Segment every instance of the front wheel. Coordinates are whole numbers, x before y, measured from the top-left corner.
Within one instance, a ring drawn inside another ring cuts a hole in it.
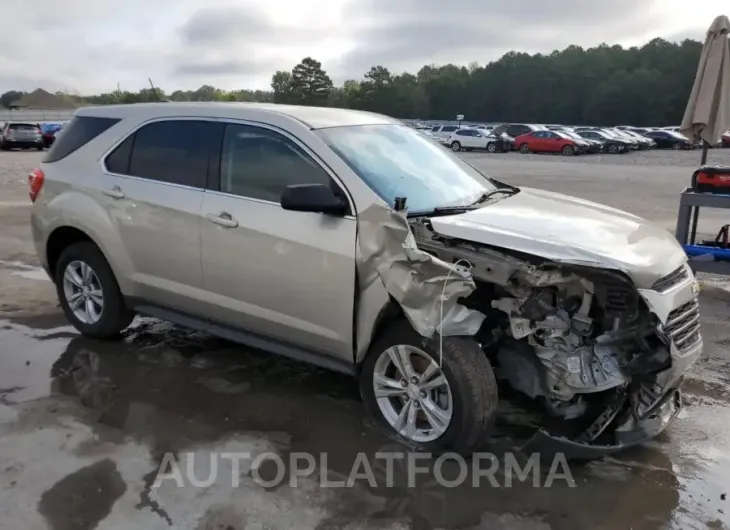
[[[458,141],[454,141],[451,145],[451,149],[455,152],[459,152],[461,149],[461,145]]]
[[[454,451],[464,455],[469,455],[483,446],[491,432],[495,420],[498,397],[496,380],[488,359],[475,340],[467,337],[444,337],[442,361],[439,365],[439,342],[437,337],[424,344],[423,338],[414,331],[406,320],[393,323],[371,347],[363,366],[360,378],[360,389],[367,410],[376,420],[387,435],[415,449],[435,452]]]
[[[114,274],[101,251],[92,242],[81,242],[69,246],[61,254],[56,267],[55,280],[58,297],[65,315],[69,321],[79,332],[88,337],[99,339],[108,339],[117,337],[121,331],[131,323],[134,314],[126,308]]]
[[[490,142],[487,146],[487,151],[490,153],[496,153],[497,149],[496,142]]]
[[[683,147],[678,143],[676,143],[672,145],[672,149],[675,150],[679,150]]]
[[[617,154],[619,151],[619,149],[617,145],[615,144],[610,144],[608,147],[608,153],[613,154]]]
[[[565,156],[573,156],[575,153],[575,149],[573,146],[569,145],[565,145],[562,149],[561,153]]]
[[[530,150],[528,145],[525,143],[521,145],[520,144],[519,151],[524,154],[529,154]]]

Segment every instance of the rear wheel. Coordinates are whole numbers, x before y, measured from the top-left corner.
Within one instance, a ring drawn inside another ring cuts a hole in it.
[[[498,398],[496,381],[490,363],[475,340],[465,337],[443,337],[443,359],[439,366],[439,338],[424,343],[423,338],[415,332],[407,321],[398,321],[388,328],[372,346],[364,363],[360,379],[361,393],[367,409],[387,435],[413,448],[435,452],[454,451],[467,455],[482,447],[490,434],[495,419]]]
[[[74,327],[85,336],[100,339],[107,339],[117,337],[121,331],[131,323],[134,314],[126,308],[114,274],[102,253],[92,242],[83,242],[70,245],[61,253],[56,266],[55,276],[57,293],[65,316]]]
[[[454,141],[451,145],[451,149],[455,152],[457,152],[461,150],[461,145],[458,141]]]
[[[530,151],[529,146],[525,143],[524,143],[520,145],[519,150],[521,153],[526,154],[530,153]]]
[[[574,146],[570,145],[564,145],[561,151],[564,156],[571,156],[575,154],[575,150]]]

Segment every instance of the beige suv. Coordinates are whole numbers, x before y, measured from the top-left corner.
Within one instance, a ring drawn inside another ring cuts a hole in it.
[[[498,400],[497,380],[530,397],[553,418],[550,429],[540,429],[530,441],[589,457],[638,443],[662,431],[679,410],[680,378],[702,350],[695,280],[680,246],[666,231],[632,215],[597,204],[539,190],[510,186],[488,177],[416,131],[389,117],[358,111],[259,104],[161,103],[80,109],[29,179],[34,240],[39,258],[53,280],[66,317],[85,336],[106,339],[115,337],[141,313],[358,377],[364,403],[388,434],[416,448],[470,453],[483,445],[492,431]]]

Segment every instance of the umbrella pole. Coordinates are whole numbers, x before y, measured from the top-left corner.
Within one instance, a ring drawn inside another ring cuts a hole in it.
[[[702,152],[701,159],[701,165],[705,165],[707,163],[707,159],[709,144],[706,140],[703,140]]]

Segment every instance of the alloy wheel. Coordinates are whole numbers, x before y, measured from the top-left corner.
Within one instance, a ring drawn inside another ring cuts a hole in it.
[[[71,311],[78,320],[85,324],[94,324],[100,320],[103,311],[104,303],[103,291],[98,277],[92,268],[82,260],[74,260],[67,265],[63,276],[63,290],[66,301]]]
[[[382,353],[376,362],[373,374],[373,385],[375,400],[383,416],[393,429],[408,440],[423,443],[435,440],[444,434],[450,425],[453,415],[453,399],[451,389],[446,377],[436,361],[426,353],[418,348],[408,345],[397,345],[389,348]]]

